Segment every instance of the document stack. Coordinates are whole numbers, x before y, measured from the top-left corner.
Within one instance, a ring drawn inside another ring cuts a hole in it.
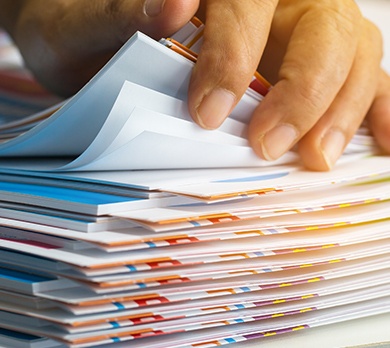
[[[333,171],[311,172],[302,167],[293,150],[274,163],[256,158],[246,139],[247,123],[251,114],[271,87],[257,75],[227,121],[217,130],[203,130],[193,122],[187,111],[187,88],[203,26],[195,19],[170,40],[155,41],[141,33],[136,33],[93,79],[75,96],[41,112],[1,124],[0,167],[0,346],[20,348],[84,347],[141,348],[215,347],[253,339],[265,342],[269,336],[294,332],[345,321],[390,312],[390,157],[378,155],[372,137],[362,128],[354,137]]]

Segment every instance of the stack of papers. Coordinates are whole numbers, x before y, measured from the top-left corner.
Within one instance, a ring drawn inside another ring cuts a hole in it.
[[[390,312],[390,157],[375,155],[375,143],[364,129],[356,135],[334,170],[326,173],[310,172],[301,167],[295,153],[291,151],[276,162],[265,162],[255,156],[246,139],[246,125],[252,111],[261,101],[262,94],[250,87],[223,127],[214,131],[202,130],[192,122],[186,107],[186,91],[194,61],[138,32],[118,53],[79,93],[64,104],[4,126],[1,134],[12,131],[15,136],[0,144],[0,347],[105,347],[109,348],[130,347],[212,347],[253,339],[265,340],[271,336],[378,314]],[[191,22],[175,38],[187,42],[203,28],[198,22]]]

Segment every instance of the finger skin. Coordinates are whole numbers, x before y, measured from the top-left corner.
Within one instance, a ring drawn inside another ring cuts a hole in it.
[[[368,125],[372,132],[378,144],[386,154],[390,154],[390,77],[387,73],[382,70],[380,76],[379,80],[378,87],[375,98],[367,115],[367,121]]]
[[[228,115],[245,91],[256,69],[268,37],[269,30],[277,0],[209,0],[201,4],[205,14],[205,28],[202,47],[190,82],[188,102],[191,115],[198,124],[205,128],[213,129],[218,127]]]
[[[380,32],[372,23],[365,21],[364,28],[352,68],[344,85],[328,109],[313,128],[305,135],[299,143],[299,153],[304,165],[308,168],[314,170],[328,170],[332,169],[334,165],[357,130],[360,126],[370,107],[374,98],[376,90],[370,86],[378,86],[378,79],[380,75],[380,63],[382,56],[382,38]]]
[[[253,115],[249,130],[249,140],[256,153],[261,157],[268,160],[277,159],[298,142],[323,116],[346,81],[355,58],[360,32],[361,15],[359,10],[353,2],[347,0],[339,1],[300,1],[301,7],[296,9],[299,15],[291,16],[297,20],[291,23],[291,35],[288,39],[288,45],[279,74],[279,80]],[[281,1],[280,5],[285,7],[291,12],[289,1]]]
[[[142,0],[51,0],[49,7],[47,0],[25,0],[19,14],[17,24],[11,34],[17,43],[28,66],[33,72],[41,83],[57,94],[68,96],[74,93],[86,83],[138,29],[157,39],[173,33],[190,20],[198,8],[200,0],[169,0],[161,1],[161,6],[156,5],[156,1]]]

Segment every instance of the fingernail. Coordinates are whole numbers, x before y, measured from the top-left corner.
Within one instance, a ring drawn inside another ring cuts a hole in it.
[[[276,160],[282,155],[290,149],[295,142],[298,136],[297,130],[291,125],[286,124],[282,124],[275,127],[269,131],[262,137],[261,141],[262,151],[263,155],[266,160]]]
[[[219,127],[225,119],[230,113],[234,105],[236,99],[235,95],[231,92],[227,90],[220,88],[216,88],[210,93],[205,96],[204,97],[197,109],[198,122],[203,128],[210,129],[214,129]]]
[[[144,4],[144,11],[146,15],[150,17],[154,17],[158,15],[162,12],[164,6],[165,0],[146,0]]]
[[[321,142],[322,151],[324,159],[329,169],[331,169],[334,165],[343,152],[345,145],[345,136],[341,131],[332,129],[326,133]]]

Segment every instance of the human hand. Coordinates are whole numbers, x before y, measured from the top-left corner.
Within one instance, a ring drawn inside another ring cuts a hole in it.
[[[378,83],[374,100],[367,114],[366,118],[368,127],[372,132],[378,144],[385,152],[385,153],[390,154],[390,76],[386,72],[382,71],[381,72]]]
[[[266,159],[275,159],[299,142],[299,151],[304,164],[311,169],[324,170],[331,168],[358,127],[369,109],[368,121],[379,144],[390,153],[390,106],[389,77],[380,71],[381,45],[380,35],[372,24],[362,18],[353,0],[299,0],[260,0],[256,1],[222,0],[204,0],[198,15],[207,14],[204,44],[195,69],[190,87],[189,100],[190,111],[197,122],[207,128],[215,128],[224,120],[246,89],[260,60],[260,71],[276,85],[255,112],[249,129],[249,139],[256,153]],[[16,24],[10,30],[24,55],[25,61],[41,82],[50,89],[65,96],[73,94],[89,80],[137,29],[155,38],[167,36],[176,31],[190,19],[198,8],[199,0],[121,0],[61,0],[52,1],[49,8],[45,0],[0,0],[2,7],[12,4],[12,14],[18,13]],[[217,92],[210,96],[212,89]]]
[[[373,132],[379,144],[390,153],[390,78],[380,68],[382,53],[381,35],[373,24],[363,18],[355,2],[351,0],[279,0],[240,1],[236,0],[204,0],[201,8],[205,24],[204,41],[191,81],[189,95],[189,107],[194,120],[205,128],[217,128],[231,111],[246,89],[260,61],[259,71],[275,85],[254,113],[249,128],[249,140],[256,153],[266,160],[275,160],[296,144],[304,166],[316,170],[328,170],[333,166],[367,114]]]
[[[75,0],[13,0],[0,0],[0,4],[5,17],[0,16],[0,24],[5,25],[17,44],[27,65],[39,81],[50,90],[62,96],[70,96],[79,90],[138,29],[148,35],[157,39],[170,35],[178,30],[192,18],[199,6],[199,0]]]

